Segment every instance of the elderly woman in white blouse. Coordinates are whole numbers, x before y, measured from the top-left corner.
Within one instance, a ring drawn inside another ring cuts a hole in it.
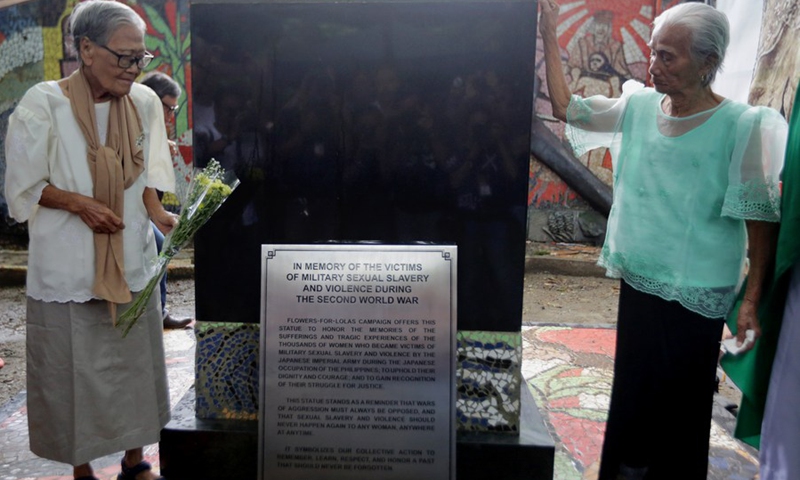
[[[124,450],[120,480],[157,478],[143,458],[143,446],[157,442],[160,431],[170,417],[159,298],[153,297],[146,314],[125,339],[114,325],[117,312],[122,312],[152,276],[156,248],[150,220],[167,233],[176,221],[160,204],[155,190],[174,191],[174,179],[160,100],[150,89],[133,82],[152,57],[144,44],[145,24],[129,6],[113,1],[93,0],[78,4],[70,17],[71,30],[81,66],[70,78],[37,84],[27,92],[10,118],[6,142],[6,173],[5,194],[12,217],[28,224],[30,241],[27,281],[27,400],[31,451],[42,457],[73,465],[74,478],[94,479],[90,460]]]

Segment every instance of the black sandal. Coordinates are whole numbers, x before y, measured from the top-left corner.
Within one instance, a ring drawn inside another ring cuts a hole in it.
[[[137,475],[145,471],[151,470],[152,466],[149,462],[143,461],[132,467],[125,466],[124,457],[121,463],[121,473],[117,476],[117,480],[135,480]],[[158,477],[158,480],[163,480],[163,477]]]

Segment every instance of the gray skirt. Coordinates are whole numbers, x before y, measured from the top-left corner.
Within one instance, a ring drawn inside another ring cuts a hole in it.
[[[73,465],[80,465],[106,455],[155,443],[159,440],[160,430],[168,423],[170,408],[164,353],[162,324],[158,297],[153,295],[145,313],[126,337],[122,339],[121,330],[113,327],[106,301],[95,300],[84,303],[50,303],[27,298],[27,403],[30,444],[32,452],[41,457]],[[118,305],[118,313],[124,312],[128,305]]]

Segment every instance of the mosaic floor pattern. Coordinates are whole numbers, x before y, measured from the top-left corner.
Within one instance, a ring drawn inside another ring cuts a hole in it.
[[[561,326],[525,326],[523,330],[523,355],[522,374],[534,396],[556,445],[556,452],[554,480],[596,480],[597,476],[613,375],[613,360],[616,330],[609,328],[589,328]],[[757,452],[733,438],[730,432],[735,424],[735,418],[717,403],[724,401],[719,398],[715,405],[711,429],[709,480],[751,480],[757,472]],[[653,428],[659,428],[658,412],[653,412]]]
[[[0,480],[72,480],[72,468],[67,465],[42,459],[33,454],[29,449],[26,404],[26,392],[23,391],[6,404],[0,406]],[[170,397],[170,404],[174,407],[194,383],[194,360],[195,340],[191,330],[168,330],[163,333]],[[119,452],[96,460],[92,462],[96,477],[102,480],[115,480],[120,470],[119,463],[123,452]],[[158,444],[144,447],[145,460],[152,464],[155,472],[159,472],[159,457]]]

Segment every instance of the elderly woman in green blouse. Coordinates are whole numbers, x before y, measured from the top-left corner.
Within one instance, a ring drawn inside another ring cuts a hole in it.
[[[710,86],[723,60],[730,36],[726,16],[703,3],[684,3],[671,8],[655,19],[651,38],[650,73],[653,89],[629,80],[624,86],[621,98],[571,96],[562,68],[557,37],[558,6],[554,0],[543,0],[540,28],[545,54],[547,85],[555,117],[567,122],[566,134],[578,155],[597,147],[608,147],[612,153],[614,197],[605,241],[599,261],[609,276],[621,278],[614,382],[601,463],[600,479],[705,479],[715,374],[724,319],[734,303],[749,246],[749,278],[738,320],[739,340],[744,340],[747,329],[760,334],[756,312],[775,226],[779,218],[779,178],[786,138],[786,121],[775,111],[731,101],[713,92]]]

